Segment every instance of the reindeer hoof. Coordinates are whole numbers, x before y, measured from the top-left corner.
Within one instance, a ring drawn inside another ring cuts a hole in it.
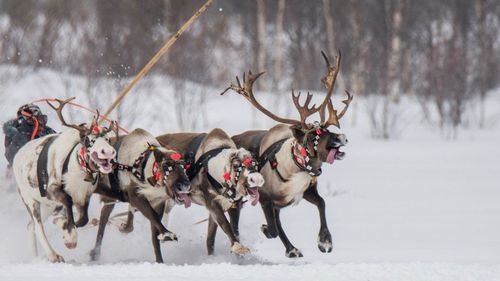
[[[125,223],[121,223],[119,227],[119,231],[122,233],[129,233],[133,231],[134,229],[133,225],[131,224]]]
[[[333,249],[331,241],[323,241],[325,242],[318,241],[318,247],[320,251],[324,253],[328,253],[332,252],[332,248]]]
[[[298,250],[298,249],[294,248],[290,250],[287,250],[286,255],[289,258],[296,258],[303,257],[302,253]]]
[[[56,253],[51,253],[53,254],[49,254],[48,258],[50,262],[55,263],[63,263],[65,262],[63,257]]]
[[[318,247],[320,251],[324,253],[328,253],[332,252],[333,247],[332,245],[332,241],[331,234],[327,231],[325,232],[320,232],[319,236],[318,237]]]
[[[238,242],[235,242],[231,248],[231,252],[237,255],[242,256],[246,254],[250,253],[250,249],[244,246]]]
[[[161,242],[170,241],[178,241],[178,238],[176,234],[169,231],[167,231],[167,232],[159,234],[157,237]]]
[[[86,225],[87,225],[87,224],[89,221],[88,217],[83,217],[80,219],[75,223],[76,227],[82,227]]]
[[[97,249],[95,248],[91,250],[89,254],[90,256],[91,261],[95,261],[99,260],[100,256],[100,249]]]
[[[67,219],[65,217],[59,216],[61,217],[55,217],[53,220],[53,224],[57,225],[58,227],[63,228],[67,222]]]
[[[64,243],[66,247],[66,248],[71,249],[72,249],[76,248],[77,244],[77,242],[66,242]]]

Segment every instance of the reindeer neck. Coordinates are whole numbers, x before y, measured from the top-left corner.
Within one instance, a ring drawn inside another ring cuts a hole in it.
[[[276,153],[276,157],[279,164],[278,164],[277,168],[283,178],[287,179],[292,177],[295,173],[303,172],[295,163],[292,157],[292,144],[294,140],[293,137],[286,140],[283,144],[280,150]]]

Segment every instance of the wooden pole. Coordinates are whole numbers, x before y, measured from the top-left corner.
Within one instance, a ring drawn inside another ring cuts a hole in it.
[[[182,34],[185,31],[191,26],[200,15],[206,11],[208,7],[212,4],[213,0],[207,0],[205,4],[183,25],[181,27],[174,36],[169,39],[164,45],[155,55],[141,70],[134,78],[133,80],[128,83],[111,105],[102,116],[107,117],[131,90],[139,80],[143,78],[151,69],[158,61],[169,49],[177,40]]]

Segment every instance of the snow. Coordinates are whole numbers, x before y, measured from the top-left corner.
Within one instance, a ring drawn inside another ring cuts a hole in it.
[[[37,265],[37,270],[33,271],[33,265],[22,264],[0,269],[2,273],[2,280],[8,281],[13,280],[90,280],[94,281],[123,280],[202,280],[206,281],[219,280],[253,280],[266,281],[285,280],[289,281],[318,280],[354,281],[381,280],[431,281],[435,280],[448,281],[493,280],[500,274],[500,266],[476,265],[437,264],[408,263],[404,264],[341,264],[333,265],[322,263],[298,265],[277,264],[273,265],[236,265],[228,263],[174,266],[146,263],[121,263],[109,265],[65,265],[41,263]]]
[[[62,243],[62,233],[48,220],[46,224],[47,236],[57,251],[65,257],[67,264],[50,264],[42,258],[32,259],[26,228],[27,213],[18,196],[5,179],[0,191],[0,280],[269,280],[469,280],[500,280],[500,167],[497,163],[500,158],[500,131],[496,123],[500,114],[500,103],[498,91],[488,100],[489,126],[487,130],[466,129],[460,132],[458,141],[445,140],[433,129],[419,123],[412,115],[415,111],[411,109],[402,117],[406,125],[399,139],[388,141],[373,140],[369,137],[368,122],[360,110],[356,125],[345,122],[342,130],[349,138],[346,159],[324,166],[324,172],[319,181],[319,191],[326,200],[328,223],[333,236],[334,250],[329,254],[321,253],[316,246],[319,221],[316,208],[305,201],[282,211],[282,220],[288,236],[294,245],[302,251],[304,258],[292,260],[285,257],[285,251],[279,239],[266,240],[259,229],[264,220],[260,206],[244,206],[241,219],[241,241],[253,251],[246,257],[238,258],[229,253],[229,241],[219,230],[216,240],[215,256],[206,257],[205,244],[206,223],[195,223],[207,217],[207,211],[199,206],[174,208],[167,228],[179,235],[179,241],[161,244],[166,265],[155,264],[148,224],[142,215],[136,214],[135,231],[127,235],[121,233],[113,226],[109,226],[104,237],[101,260],[91,263],[88,254],[93,245],[97,228],[89,227],[79,230],[79,246],[74,250],[67,250]],[[205,129],[220,126],[230,133],[238,133],[253,126],[268,127],[273,123],[257,113],[258,120],[251,120],[253,115],[250,108],[242,98],[232,94],[220,98],[218,94],[222,88],[206,90],[209,112]],[[47,95],[63,96],[64,87],[56,74],[44,73],[27,75],[23,83],[0,85],[0,94],[4,99],[0,112],[2,122],[12,115],[19,104]],[[155,133],[180,130],[166,122],[154,127],[144,117],[129,121],[135,126],[145,126]],[[166,96],[173,94],[170,86],[160,80],[149,90],[160,91],[154,87],[162,87]],[[98,217],[99,203],[94,197],[90,209],[91,217]],[[84,103],[83,90],[74,87],[78,101]],[[114,212],[126,210],[126,204],[118,204]],[[78,77],[64,79],[78,85]],[[42,87],[37,85],[41,80],[46,82]],[[359,100],[361,111],[365,100]],[[7,164],[1,159],[0,169]],[[50,121],[53,125],[57,121],[51,117]],[[417,108],[416,102],[407,102]]]

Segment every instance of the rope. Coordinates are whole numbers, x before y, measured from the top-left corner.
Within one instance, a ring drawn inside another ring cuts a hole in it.
[[[72,102],[68,102],[69,105],[82,109],[93,114],[97,114],[97,112],[96,111],[76,103]],[[54,102],[57,100],[54,98],[44,98],[36,100],[35,100],[30,103]],[[118,126],[119,130],[127,134],[130,132],[128,130],[122,127]],[[101,114],[101,118],[109,122],[110,123],[113,121],[111,120],[105,116],[102,116]]]
[[[170,48],[177,40],[194,22],[202,13],[206,11],[208,7],[212,4],[213,0],[207,0],[207,2],[183,25],[181,27],[165,44],[155,55],[140,71],[134,78],[133,80],[128,83],[108,109],[106,111],[103,116],[103,118],[109,115],[120,102],[126,96],[139,80],[143,78],[159,60]]]

